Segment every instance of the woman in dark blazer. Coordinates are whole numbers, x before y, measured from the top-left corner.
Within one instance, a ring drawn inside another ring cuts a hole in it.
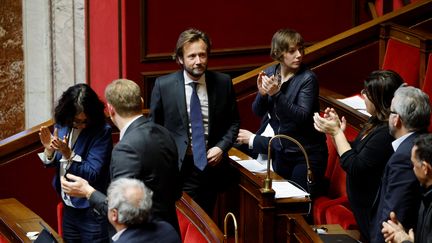
[[[328,155],[325,135],[318,132],[313,128],[313,113],[319,111],[319,87],[316,75],[301,64],[304,53],[304,41],[300,34],[293,30],[287,29],[281,29],[274,34],[271,45],[271,57],[279,63],[271,66],[259,74],[257,82],[258,92],[252,107],[254,113],[261,117],[268,115],[270,124],[275,134],[282,134],[290,136],[299,141],[307,151],[314,177],[318,181],[323,177],[326,168]],[[287,140],[280,139],[272,143],[273,170],[285,178],[294,181],[304,188],[307,188],[306,175],[307,171],[304,156],[300,149],[293,143]],[[267,145],[270,138],[260,136],[255,138],[264,139]]]
[[[95,214],[85,198],[70,197],[63,192],[60,185],[60,177],[68,173],[74,174],[86,179],[95,189],[105,192],[108,186],[109,172],[109,164],[113,144],[111,127],[107,124],[104,112],[104,105],[95,92],[86,84],[77,84],[67,89],[61,96],[55,109],[55,126],[53,135],[47,127],[42,126],[39,133],[41,142],[45,148],[44,152],[39,155],[45,165],[56,168],[56,175],[53,181],[54,187],[61,197],[64,204],[63,217],[63,237],[66,242],[106,242],[108,238],[108,223],[105,217]]]
[[[380,70],[371,73],[364,82],[364,88],[361,93],[365,103],[367,111],[371,116],[355,139],[350,144],[347,140],[343,132],[346,126],[346,121],[344,117],[340,120],[333,108],[327,108],[322,118],[318,113],[314,115],[315,125],[317,130],[331,135],[336,149],[340,157],[340,162],[341,166],[347,174],[346,182],[348,198],[355,217],[363,237],[368,240],[371,208],[379,187],[382,175],[386,164],[388,160],[393,153],[393,149],[391,144],[394,139],[389,132],[388,123],[388,119],[391,112],[390,107],[394,92],[403,82],[402,78],[396,73],[392,71]]]

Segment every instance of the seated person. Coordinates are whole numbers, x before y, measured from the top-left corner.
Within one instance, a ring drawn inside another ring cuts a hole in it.
[[[395,139],[390,135],[388,122],[391,112],[390,108],[392,99],[394,93],[403,82],[403,79],[395,72],[388,70],[380,70],[371,72],[364,81],[364,88],[361,93],[367,112],[372,115],[364,125],[358,136],[349,143],[344,133],[346,126],[346,121],[343,116],[341,120],[333,108],[327,108],[322,118],[317,112],[314,116],[314,126],[319,131],[329,134],[340,158],[340,166],[346,173],[346,186],[349,202],[363,238],[368,242],[371,209],[379,187],[384,169],[388,160],[393,153],[392,143]]]
[[[386,242],[397,242],[395,243],[404,242],[416,242],[432,242],[432,230],[431,226],[432,212],[432,134],[420,135],[414,142],[414,146],[411,151],[411,160],[413,167],[414,174],[415,174],[423,189],[422,194],[422,199],[419,211],[418,212],[418,219],[415,234],[413,229],[411,228],[407,234],[402,224],[398,221],[394,212],[390,212],[390,220],[383,222],[382,232]]]
[[[137,242],[157,242],[176,243],[181,241],[177,232],[170,224],[164,221],[155,221],[151,220],[152,194],[154,193],[140,181],[136,179],[124,178],[120,178],[111,183],[108,189],[108,194],[107,198],[108,206],[108,219],[115,229],[117,233],[111,239],[116,243],[126,242],[130,243]]]

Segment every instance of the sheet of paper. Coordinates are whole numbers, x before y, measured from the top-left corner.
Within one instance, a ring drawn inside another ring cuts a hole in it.
[[[368,116],[372,116],[366,111],[366,106],[363,99],[358,95],[357,95],[342,99],[338,99],[338,100],[346,105],[351,107],[356,110]]]
[[[241,160],[236,162],[238,162],[238,163],[248,170],[252,172],[266,172],[267,167],[266,163],[261,163],[256,160]]]
[[[298,188],[289,182],[287,181],[273,181],[272,183],[272,187],[275,192],[275,198],[283,198],[302,197],[309,196],[309,193],[306,192]]]
[[[240,158],[234,155],[230,155],[232,156],[229,156],[232,160],[237,161],[242,160]]]

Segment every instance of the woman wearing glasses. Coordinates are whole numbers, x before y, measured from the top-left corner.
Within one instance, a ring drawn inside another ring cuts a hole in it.
[[[63,217],[63,237],[66,242],[108,242],[108,226],[106,217],[95,214],[85,198],[77,198],[66,195],[61,188],[59,178],[69,172],[84,178],[94,187],[98,190],[105,191],[108,185],[109,171],[109,164],[112,148],[111,128],[106,122],[104,111],[104,105],[95,92],[86,84],[77,84],[67,89],[60,98],[54,112],[55,123],[53,135],[47,127],[41,126],[39,134],[40,140],[44,147],[44,152],[39,155],[45,165],[56,168],[56,175],[53,180],[53,184],[56,190],[60,195],[64,204]]]
[[[370,211],[378,189],[383,171],[389,158],[393,154],[393,149],[391,144],[394,139],[389,132],[388,123],[388,119],[391,112],[390,107],[394,92],[403,84],[403,80],[397,73],[387,70],[379,70],[371,73],[364,82],[364,88],[361,93],[365,103],[367,111],[371,116],[353,142],[348,142],[344,132],[346,125],[346,121],[344,117],[340,119],[333,108],[327,108],[322,118],[317,112],[314,116],[314,125],[316,130],[331,135],[333,139],[333,143],[340,157],[340,165],[347,174],[346,181],[347,192],[350,205],[360,229],[360,231],[365,240],[368,241],[369,229]]]

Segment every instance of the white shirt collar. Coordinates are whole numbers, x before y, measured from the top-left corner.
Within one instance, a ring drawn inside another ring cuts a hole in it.
[[[396,151],[402,142],[408,137],[415,132],[410,132],[406,134],[397,139],[392,142],[392,146],[394,150],[395,151]]]
[[[119,140],[121,140],[124,135],[124,134],[127,129],[134,121],[143,116],[144,115],[138,115],[138,116],[134,118],[126,124],[120,132]]]
[[[201,84],[205,84],[205,73],[199,78],[200,79],[196,81],[191,79],[187,74],[187,73],[184,69],[183,74],[185,82],[185,85],[187,85],[193,82],[195,82]]]
[[[114,242],[118,240],[123,232],[128,228],[125,228],[119,231],[114,235],[113,234],[112,239]]]

